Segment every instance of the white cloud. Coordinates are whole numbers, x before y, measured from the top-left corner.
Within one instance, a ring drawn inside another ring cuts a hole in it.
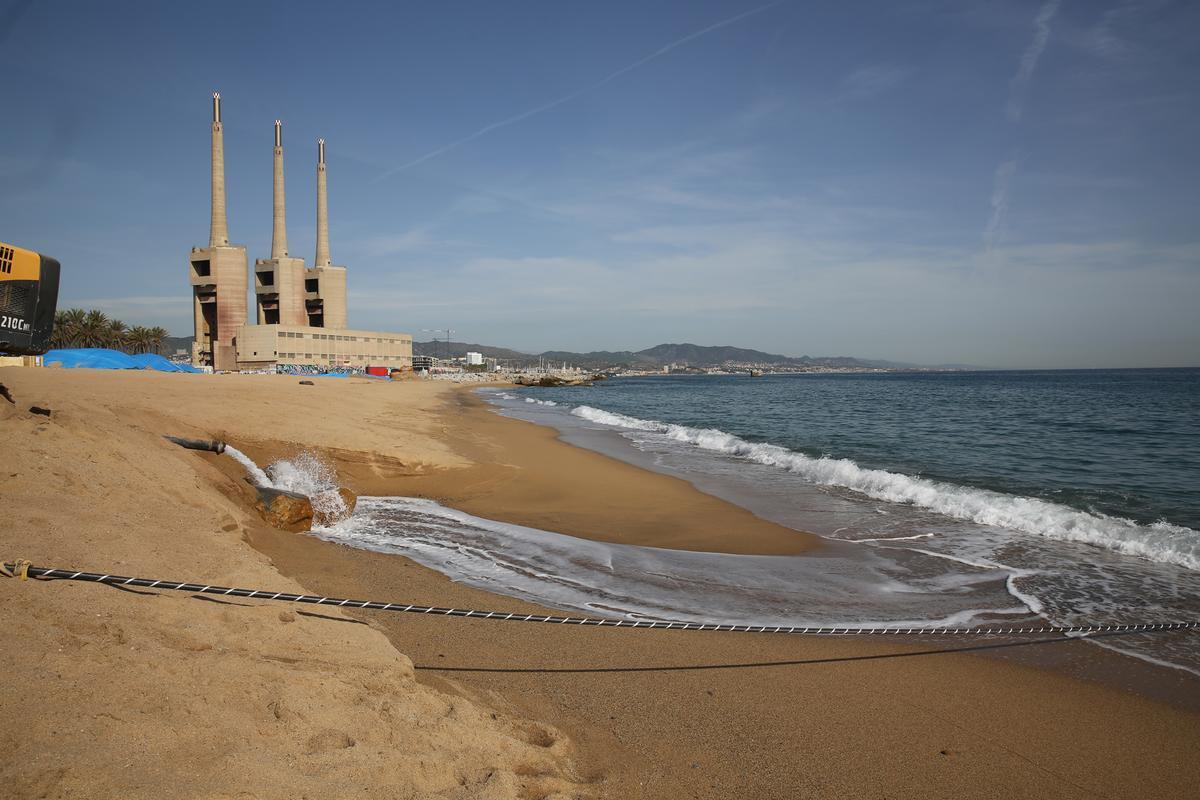
[[[82,298],[60,297],[58,304],[59,311],[71,308],[97,309],[130,325],[152,326],[157,325],[167,328],[172,335],[189,335],[192,327],[192,301],[189,293],[182,291],[177,294],[162,296],[86,297]]]
[[[1000,164],[995,170],[993,190],[990,203],[991,207],[991,214],[983,235],[985,250],[991,252],[1003,236],[1009,202],[1010,185],[1017,166],[1017,160],[1013,158]]]
[[[1011,83],[1006,112],[1010,120],[1015,122],[1021,120],[1027,89],[1039,59],[1047,45],[1051,30],[1050,24],[1060,5],[1060,0],[1048,0],[1040,8],[1034,22],[1034,33],[1020,60],[1018,70]]]
[[[79,307],[96,308],[107,311],[114,309],[160,309],[170,311],[181,309],[189,309],[191,305],[191,299],[188,294],[181,292],[176,294],[164,296],[134,296],[99,298],[65,299],[59,302],[59,308]]]

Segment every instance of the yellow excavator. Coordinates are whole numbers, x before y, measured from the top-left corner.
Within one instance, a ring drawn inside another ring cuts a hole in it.
[[[41,355],[49,349],[56,310],[60,276],[60,264],[56,259],[0,241],[0,355]]]

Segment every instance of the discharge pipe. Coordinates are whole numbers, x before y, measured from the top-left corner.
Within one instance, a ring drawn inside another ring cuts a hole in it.
[[[220,454],[225,452],[226,442],[215,440],[190,439],[168,435],[164,435],[164,438],[184,448],[195,450],[208,451]]]

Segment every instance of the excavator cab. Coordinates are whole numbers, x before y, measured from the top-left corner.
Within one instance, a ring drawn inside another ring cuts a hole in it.
[[[0,355],[41,355],[49,349],[57,303],[60,275],[60,264],[56,259],[31,251],[0,242]]]

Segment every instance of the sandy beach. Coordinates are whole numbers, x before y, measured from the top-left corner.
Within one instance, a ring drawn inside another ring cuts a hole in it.
[[[437,797],[441,798],[1184,797],[1200,782],[1200,678],[1132,661],[1078,641],[955,654],[943,643],[576,628],[318,609],[83,584],[0,581],[5,610],[0,779],[13,797]],[[767,554],[818,552],[821,540],[771,523],[669,476],[650,473],[558,441],[554,431],[500,417],[451,383],[318,380],[311,387],[285,376],[209,376],[4,368],[0,376],[15,402],[0,401],[3,559],[27,558],[40,565],[286,591],[513,611],[535,607],[464,586],[401,557],[355,550],[264,526],[238,463],[225,456],[183,450],[161,439],[162,434],[224,438],[262,464],[311,449],[330,461],[347,487],[361,494],[424,496],[479,516],[600,540],[682,549]]]

